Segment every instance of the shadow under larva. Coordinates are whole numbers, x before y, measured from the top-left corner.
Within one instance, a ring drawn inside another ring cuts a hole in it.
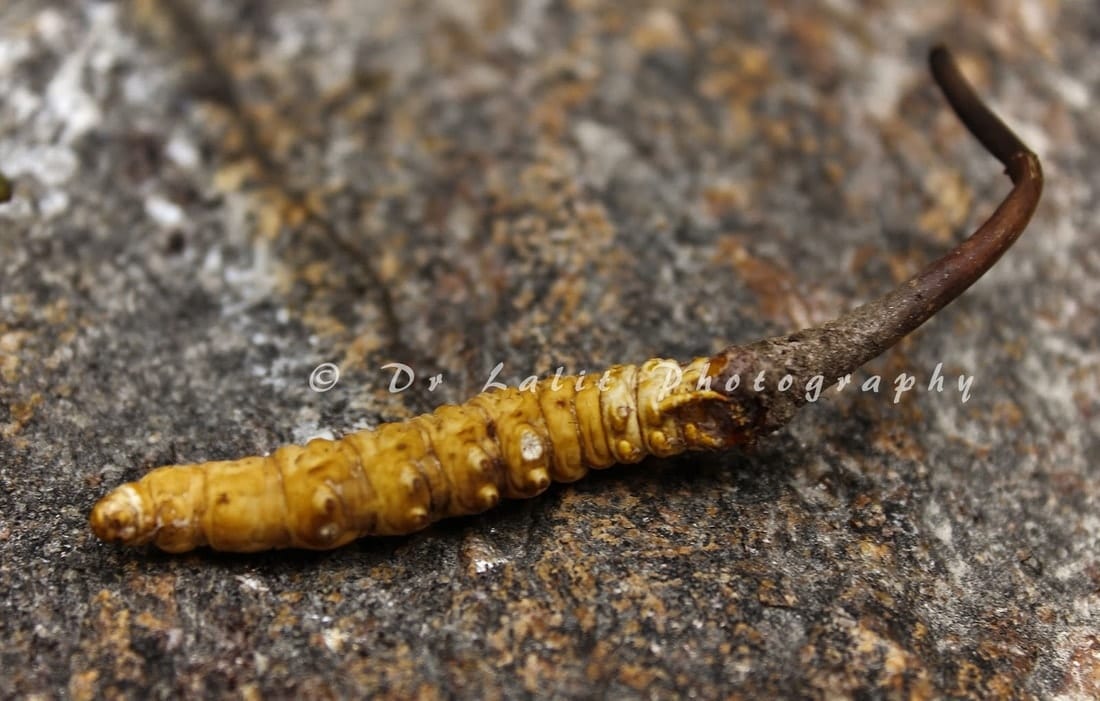
[[[304,446],[285,446],[266,457],[161,467],[112,491],[95,505],[89,520],[99,538],[128,545],[152,544],[172,553],[203,546],[240,553],[278,548],[332,549],[362,536],[411,534],[442,518],[481,513],[505,498],[535,497],[552,483],[577,481],[590,470],[699,450],[725,450],[782,427],[807,400],[802,393],[778,391],[773,380],[761,392],[729,382],[734,377],[790,377],[803,385],[814,376],[837,377],[855,370],[925,322],[979,279],[1020,236],[1038,205],[1043,181],[1039,159],[974,93],[947,50],[939,46],[930,55],[931,73],[962,123],[1005,168],[1014,188],[996,210],[970,237],[896,289],[821,326],[726,349],[712,357],[680,362],[655,358],[638,365],[615,365],[607,370],[605,383],[594,377],[546,378],[528,391],[512,388],[487,391],[460,405],[443,405],[431,413],[332,440],[317,439]]]

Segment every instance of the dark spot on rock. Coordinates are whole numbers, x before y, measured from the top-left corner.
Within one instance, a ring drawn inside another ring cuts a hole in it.
[[[186,243],[186,239],[180,230],[174,230],[168,237],[165,243],[164,252],[169,255],[179,255],[185,249]]]

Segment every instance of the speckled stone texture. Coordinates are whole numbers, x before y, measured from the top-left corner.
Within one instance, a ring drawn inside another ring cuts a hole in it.
[[[0,12],[0,167],[16,184],[0,218],[0,696],[258,697],[535,697],[1086,698],[1100,694],[1100,119],[1100,14],[1090,2],[772,3],[566,0],[41,2],[5,0]],[[334,552],[172,556],[99,544],[85,522],[92,503],[108,489],[159,464],[229,458],[399,419],[476,394],[500,361],[504,382],[661,356],[685,358],[819,322],[902,281],[973,228],[1008,190],[1008,179],[952,116],[926,72],[926,52],[938,40],[955,47],[965,72],[1044,160],[1048,190],[1031,229],[988,276],[926,326],[853,378],[883,377],[879,393],[830,389],[787,428],[738,453],[643,462],[407,537],[358,542]],[[310,389],[310,372],[323,361],[340,366],[340,382],[326,393]],[[414,367],[418,383],[391,394],[389,361]],[[917,386],[894,404],[894,379],[905,371]],[[942,394],[927,389],[937,363],[945,379]],[[964,403],[957,378],[974,378]]]

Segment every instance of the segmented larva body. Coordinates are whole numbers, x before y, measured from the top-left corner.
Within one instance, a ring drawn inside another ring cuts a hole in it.
[[[782,427],[809,398],[779,387],[751,394],[728,383],[732,378],[770,373],[790,381],[846,376],[917,328],[978,280],[1020,236],[1036,210],[1044,184],[1039,158],[978,98],[945,48],[938,47],[929,55],[932,73],[961,121],[1004,166],[1014,186],[1009,196],[970,237],[897,288],[815,328],[726,349],[709,359],[698,359],[682,366],[666,359],[613,367],[600,378],[567,377],[544,380],[527,390],[516,388],[486,392],[460,406],[443,406],[431,414],[347,436],[338,441],[315,440],[303,447],[287,446],[266,457],[160,468],[111,492],[94,507],[90,522],[99,538],[134,545],[151,543],[174,553],[205,545],[221,550],[250,551],[288,547],[331,549],[364,535],[409,534],[445,517],[478,513],[495,505],[501,498],[530,497],[546,489],[552,481],[568,482],[581,478],[590,469],[640,461],[646,455],[669,456],[690,450],[726,448]]]
[[[487,391],[460,405],[445,405],[430,414],[348,435],[338,440],[315,439],[304,446],[286,446],[265,457],[159,468],[105,496],[94,508],[90,522],[99,538],[131,544],[153,543],[165,551],[180,552],[207,545],[217,550],[245,552],[287,547],[333,549],[361,536],[408,534],[443,518],[479,513],[496,505],[500,499],[537,496],[553,482],[577,481],[591,469],[638,462],[648,455],[669,456],[689,450],[728,448],[744,439],[744,423],[725,396],[709,389],[707,358],[684,364],[655,358],[641,365],[612,366],[602,377],[570,376],[543,380],[528,389],[509,388]]]

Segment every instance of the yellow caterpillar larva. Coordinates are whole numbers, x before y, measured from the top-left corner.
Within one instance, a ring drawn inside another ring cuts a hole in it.
[[[408,534],[444,518],[483,512],[503,498],[531,497],[545,490],[553,481],[569,482],[582,478],[589,469],[641,461],[646,455],[669,456],[688,450],[723,448],[737,443],[745,435],[727,398],[699,381],[708,370],[710,359],[698,359],[685,365],[655,358],[639,366],[613,366],[600,378],[561,377],[544,380],[527,390],[512,388],[484,392],[462,405],[446,405],[429,414],[351,434],[338,440],[315,439],[303,447],[286,446],[265,457],[158,468],[108,494],[92,510],[91,525],[101,539],[135,545],[151,542],[165,551],[180,552],[207,545],[217,550],[246,552],[289,547],[319,549],[335,548],[361,536]]]
[[[742,346],[730,346],[715,356],[682,365],[654,358],[640,366],[614,366],[600,379],[558,378],[541,381],[529,391],[508,388],[484,393],[459,406],[444,406],[429,414],[333,440],[280,448],[270,456],[155,469],[140,480],[120,486],[95,505],[90,524],[101,539],[129,544],[151,543],[177,553],[205,545],[221,550],[250,551],[288,547],[323,549],[336,547],[362,535],[408,534],[442,518],[486,511],[502,498],[534,496],[554,482],[580,479],[589,469],[639,461],[647,455],[669,456],[690,450],[726,448],[781,427],[808,401],[804,394],[783,389],[816,377],[835,378],[847,375],[913,331],[978,280],[1020,236],[1037,207],[1044,183],[1039,159],[977,97],[946,50],[938,46],[930,55],[932,73],[961,121],[1004,166],[1014,188],[992,215],[968,239],[890,292],[820,326]],[[765,376],[791,381],[751,392],[730,382],[733,378]]]

